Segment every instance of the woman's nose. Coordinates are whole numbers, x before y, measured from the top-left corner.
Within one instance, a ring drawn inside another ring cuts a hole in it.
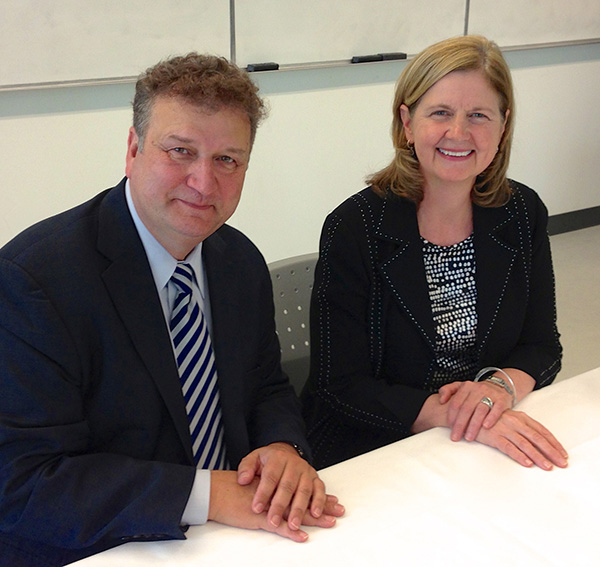
[[[448,134],[452,139],[464,139],[468,138],[469,134],[469,127],[468,120],[464,117],[459,116],[455,116],[452,121],[449,127]]]

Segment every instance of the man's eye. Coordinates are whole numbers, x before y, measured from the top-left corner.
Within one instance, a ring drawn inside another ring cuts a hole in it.
[[[165,152],[174,159],[178,159],[187,158],[191,156],[192,152],[186,148],[182,147],[172,147],[166,146],[164,149]]]
[[[221,166],[228,170],[234,170],[237,166],[238,165],[237,161],[233,158],[229,156],[219,156],[216,160]]]

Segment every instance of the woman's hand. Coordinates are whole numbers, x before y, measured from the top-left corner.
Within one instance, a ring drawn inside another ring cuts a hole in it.
[[[433,394],[427,399],[412,428],[413,434],[438,426],[445,426],[451,428],[451,440],[458,441],[463,437],[468,441],[475,440],[499,450],[524,466],[529,467],[534,464],[545,470],[550,470],[555,466],[563,468],[567,466],[568,453],[548,429],[525,413],[511,410],[513,398],[504,388],[489,382],[453,382],[442,387],[437,394]],[[510,368],[510,374],[517,385],[517,400],[520,394],[529,393],[533,387],[533,379],[524,372]],[[493,403],[492,409],[480,401],[487,396]]]
[[[464,437],[468,442],[476,439],[482,428],[489,429],[495,425],[505,411],[512,408],[513,398],[504,388],[485,381],[479,382],[455,382],[442,386],[439,390],[439,404],[448,404],[447,411],[447,425],[451,430],[451,440],[458,441]],[[492,404],[491,408],[482,400],[487,400]]]
[[[564,469],[567,465],[568,453],[549,430],[523,412],[507,410],[500,417],[496,424],[489,429],[481,428],[476,440],[501,451],[525,467],[530,467],[534,464],[545,470],[551,470],[555,465]]]

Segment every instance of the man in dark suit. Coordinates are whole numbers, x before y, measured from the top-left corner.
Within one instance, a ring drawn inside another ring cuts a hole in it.
[[[266,529],[300,542],[308,538],[301,525],[331,526],[344,509],[327,493],[310,460],[297,400],[280,366],[269,275],[261,255],[248,239],[225,223],[237,207],[263,104],[247,75],[223,59],[192,54],[157,64],[138,79],[126,161],[126,179],[83,205],[37,224],[12,240],[0,252],[0,565],[61,565],[126,541],[184,538],[185,526],[212,520],[241,527]],[[190,306],[196,301],[215,356],[209,379],[214,386],[213,421],[193,412],[179,357],[179,340],[170,331],[180,292],[171,279],[181,265],[190,270]],[[194,427],[214,429],[215,460],[203,468]]]

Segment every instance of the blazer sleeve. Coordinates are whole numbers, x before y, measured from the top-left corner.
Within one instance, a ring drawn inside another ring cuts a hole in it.
[[[515,208],[519,211],[519,229],[522,245],[522,280],[524,284],[521,295],[527,299],[525,304],[521,298],[515,297],[509,298],[508,305],[514,305],[515,309],[506,308],[506,317],[512,320],[514,326],[522,315],[521,327],[511,329],[508,324],[503,327],[517,336],[516,344],[503,358],[490,361],[492,365],[517,368],[531,375],[536,381],[536,389],[551,383],[561,368],[562,351],[557,326],[557,317],[555,293],[555,282],[549,237],[547,232],[548,214],[546,207],[534,191],[520,184],[515,184],[516,190],[513,196]],[[506,338],[499,337],[495,340],[500,343],[510,344],[512,339],[507,334]]]
[[[380,435],[385,443],[407,436],[423,404],[430,393],[386,376],[382,368],[385,341],[383,337],[384,330],[381,279],[375,274],[376,262],[373,240],[365,234],[369,229],[353,203],[349,202],[326,218],[322,233],[311,306],[311,377],[303,399],[310,439],[311,426],[324,420],[326,415],[334,415],[337,422],[369,436]]]
[[[86,400],[93,386],[86,378],[90,371],[85,365],[99,364],[101,352],[97,352],[88,357],[77,351],[81,343],[76,342],[64,322],[65,315],[54,306],[46,293],[26,271],[9,259],[0,257],[0,444],[0,531],[61,548],[85,548],[101,542],[119,543],[131,540],[184,538],[179,522],[193,482],[193,467],[135,458],[134,451],[90,451],[92,433],[86,417]]]

